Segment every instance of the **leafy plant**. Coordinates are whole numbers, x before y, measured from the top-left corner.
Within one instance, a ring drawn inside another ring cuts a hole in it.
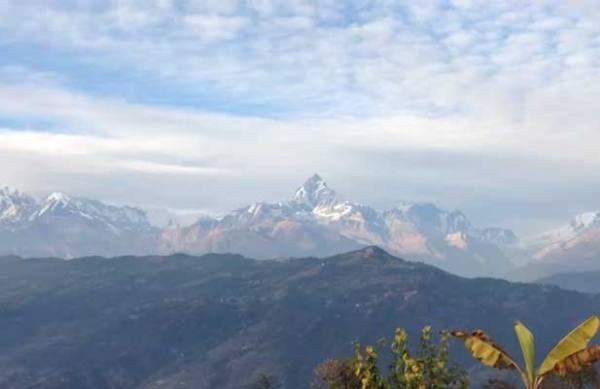
[[[355,389],[360,387],[360,382],[354,373],[353,361],[349,359],[327,359],[320,364],[315,370],[315,376],[310,389]]]
[[[442,333],[438,344],[433,343],[432,328],[428,326],[423,328],[418,349],[414,355],[410,353],[408,345],[408,336],[405,330],[400,328],[396,330],[393,342],[391,346],[392,359],[387,376],[382,374],[378,366],[378,351],[386,344],[382,339],[379,343],[378,347],[368,346],[362,349],[360,345],[355,344],[355,350],[354,365],[356,377],[360,379],[361,389],[400,389],[451,388],[462,389],[468,387],[468,380],[466,372],[458,365],[450,361],[448,345],[448,333]]]
[[[600,389],[600,383],[598,374],[595,368],[589,367],[580,372],[581,373],[570,374],[564,377],[554,374],[545,379],[539,388],[542,389],[582,389],[587,388]],[[515,389],[518,387],[511,382],[513,381],[506,381],[500,378],[492,378],[482,385],[482,389]]]
[[[517,322],[514,327],[521,349],[526,369],[521,368],[510,355],[494,342],[485,332],[478,330],[469,333],[461,330],[449,332],[452,336],[462,339],[466,347],[474,357],[487,366],[500,369],[510,369],[518,371],[526,388],[531,389],[538,389],[544,381],[550,374],[555,373],[564,379],[568,376],[584,372],[600,359],[600,346],[587,346],[600,327],[600,319],[596,316],[592,316],[578,326],[563,338],[549,353],[539,367],[535,370],[535,346],[534,337],[530,330],[521,322]]]

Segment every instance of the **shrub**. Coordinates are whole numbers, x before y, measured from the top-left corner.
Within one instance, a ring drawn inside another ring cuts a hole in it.
[[[431,327],[425,326],[422,331],[418,349],[413,355],[409,350],[408,343],[408,336],[405,330],[400,328],[396,330],[394,341],[391,346],[392,359],[387,376],[383,374],[378,365],[378,351],[384,347],[385,341],[380,341],[377,347],[368,346],[363,349],[359,344],[355,344],[354,368],[356,377],[360,380],[360,389],[401,389],[454,388],[459,389],[468,388],[468,376],[464,369],[450,360],[448,345],[448,334],[442,333],[438,344],[434,343]]]
[[[314,389],[355,389],[360,387],[360,381],[354,373],[354,368],[353,361],[349,359],[327,359],[318,366],[315,370],[315,376],[311,388]]]

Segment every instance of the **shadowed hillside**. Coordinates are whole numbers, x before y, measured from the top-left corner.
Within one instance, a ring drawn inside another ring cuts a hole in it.
[[[316,365],[325,358],[352,354],[351,340],[372,343],[401,325],[415,335],[423,325],[430,324],[435,328],[484,328],[518,356],[512,326],[514,319],[523,320],[537,335],[541,355],[567,330],[591,314],[600,312],[600,298],[549,286],[517,284],[491,279],[467,279],[454,276],[430,266],[398,259],[375,247],[321,259],[308,258],[285,261],[256,261],[233,255],[97,258],[85,258],[69,261],[46,259],[0,261],[0,387],[71,388],[139,387],[150,388],[241,388],[263,372],[277,376],[286,388],[306,388]],[[460,346],[456,345],[457,356],[472,363]]]

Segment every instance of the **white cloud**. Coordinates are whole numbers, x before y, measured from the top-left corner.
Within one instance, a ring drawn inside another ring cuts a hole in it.
[[[127,170],[131,170],[137,172],[152,174],[172,174],[195,175],[220,175],[227,174],[229,171],[225,169],[221,169],[212,167],[194,166],[160,163],[148,161],[139,161],[134,160],[130,161],[124,161],[117,166]]]
[[[462,109],[475,110],[478,106],[462,99],[463,92],[489,87],[503,91],[508,89],[496,79],[530,71],[546,75],[552,68],[554,79],[544,79],[545,84],[570,76],[569,70],[556,64],[584,66],[600,56],[597,40],[600,33],[598,13],[576,5],[568,8],[561,3],[525,4],[518,2],[456,2],[452,9],[437,1],[363,6],[350,2],[341,9],[339,3],[321,2],[317,5],[299,1],[259,1],[246,2],[202,2],[186,9],[167,3],[142,7],[138,2],[119,2],[119,6],[101,8],[83,5],[73,9],[54,7],[45,3],[37,4],[44,12],[13,1],[2,14],[5,36],[15,40],[86,51],[97,62],[107,62],[125,71],[135,70],[167,79],[188,88],[209,86],[240,101],[250,101],[259,104],[277,104],[307,115],[328,115],[334,113],[379,115],[405,110],[433,111]],[[522,89],[537,88],[535,84],[520,83]],[[353,14],[357,19],[339,19],[342,14]],[[432,89],[443,89],[443,99]]]
[[[118,172],[184,177],[214,177],[228,171],[228,180],[281,180],[292,172],[312,173],[316,169],[349,178],[345,168],[357,159],[346,151],[359,147],[376,152],[382,150],[487,154],[537,162],[541,173],[556,162],[572,169],[572,174],[597,179],[600,157],[595,149],[600,142],[600,9],[591,2],[452,1],[384,2],[364,5],[360,2],[248,1],[197,1],[186,5],[170,1],[145,2],[122,1],[112,4],[81,1],[69,8],[57,2],[2,2],[0,11],[0,47],[42,47],[72,66],[9,62],[0,69],[0,118],[23,118],[54,123],[51,130],[40,125],[7,124],[0,134],[0,150],[12,160],[33,163],[26,186],[34,187],[42,171],[57,182],[67,172],[91,171],[109,175]],[[221,99],[221,108],[209,104],[179,108],[176,103],[160,106],[118,96],[119,92],[78,86],[77,80],[99,69],[120,74],[158,85],[167,83],[186,96],[196,91]],[[483,194],[491,182],[480,172],[461,165],[463,182]],[[381,162],[368,166],[399,178],[410,175]],[[14,179],[16,169],[5,163],[0,167],[0,179]],[[232,115],[216,111],[233,111],[240,106],[258,107],[253,113]],[[428,180],[441,179],[433,169]],[[43,163],[52,159],[52,171]],[[233,198],[216,207],[235,203]]]
[[[249,23],[248,19],[241,17],[225,17],[216,15],[194,14],[184,16],[184,21],[192,30],[198,34],[199,38],[203,41],[212,41],[226,39],[231,39],[237,36]]]

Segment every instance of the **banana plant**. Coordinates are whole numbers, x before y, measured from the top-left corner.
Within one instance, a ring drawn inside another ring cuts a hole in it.
[[[534,336],[528,328],[520,322],[516,322],[514,329],[520,345],[523,356],[525,369],[519,366],[511,356],[499,346],[486,333],[481,330],[469,332],[459,330],[451,331],[451,335],[464,341],[466,347],[472,355],[485,365],[494,368],[516,370],[520,375],[526,389],[538,389],[542,383],[550,374],[555,373],[564,378],[569,375],[578,373],[590,367],[600,360],[600,346],[587,346],[599,330],[600,326],[600,317],[592,316],[579,325],[562,339],[549,353],[539,367],[535,370],[535,349]]]

